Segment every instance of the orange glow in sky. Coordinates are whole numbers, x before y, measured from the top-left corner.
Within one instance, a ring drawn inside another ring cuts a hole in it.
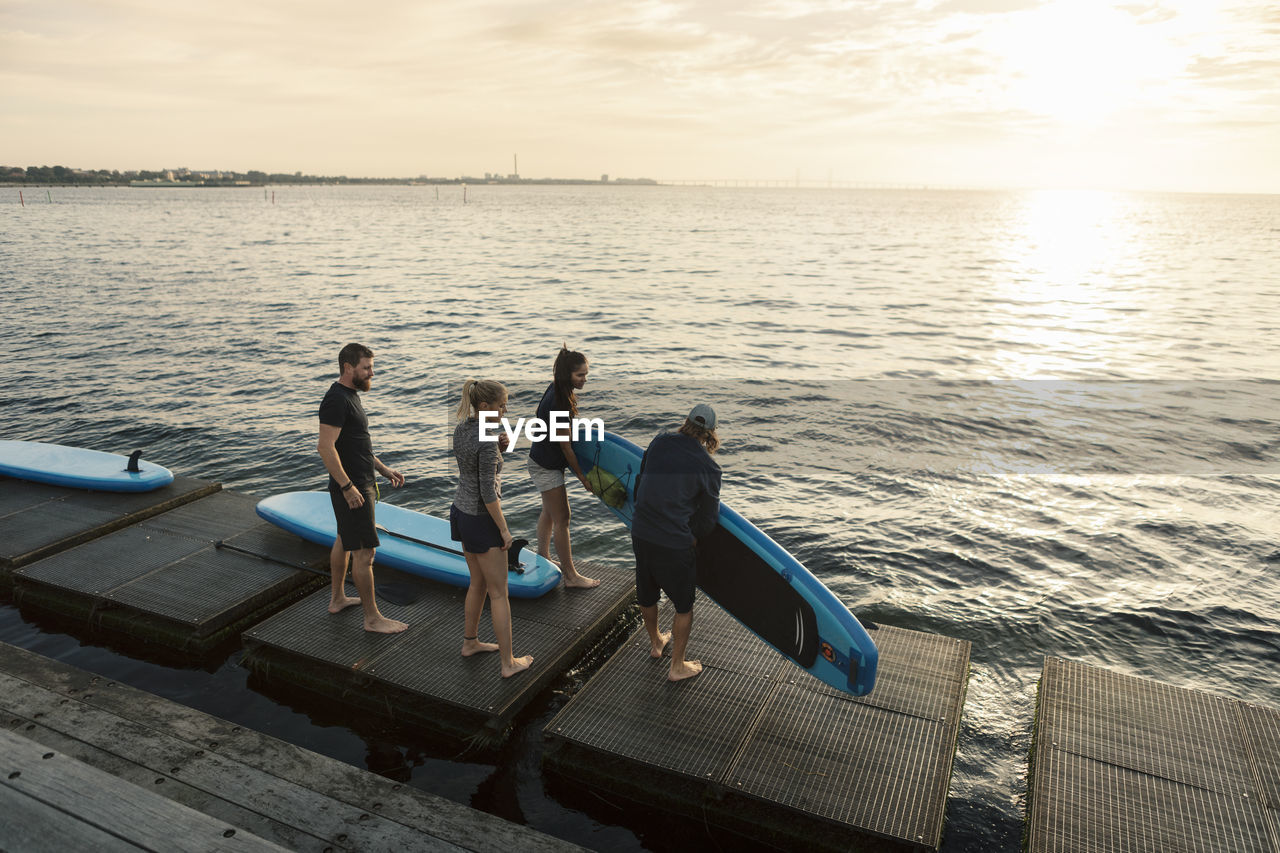
[[[1280,14],[1271,0],[1150,0],[1118,4],[1093,0],[689,0],[364,2],[260,0],[5,0],[0,12],[0,165],[291,171],[359,176],[452,176],[511,171],[515,153],[524,177],[584,177],[795,179],[961,186],[1280,192]]]

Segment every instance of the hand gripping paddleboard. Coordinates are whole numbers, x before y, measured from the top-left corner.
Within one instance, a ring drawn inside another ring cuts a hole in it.
[[[829,589],[788,552],[722,501],[717,528],[697,544],[697,586],[752,632],[820,680],[837,689],[856,695],[867,695],[874,686],[879,652],[864,627]],[[599,465],[611,478],[596,477],[614,487],[605,505],[629,528],[634,510],[635,479],[640,470],[644,450],[622,437],[605,431],[603,442],[592,437],[573,441],[573,449],[590,481],[590,469]],[[626,501],[618,501],[613,478],[626,490]]]

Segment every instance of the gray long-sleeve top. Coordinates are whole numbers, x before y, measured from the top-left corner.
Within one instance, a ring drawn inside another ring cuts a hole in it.
[[[459,481],[455,494],[454,503],[460,511],[473,515],[484,515],[488,513],[485,504],[500,499],[500,474],[502,466],[502,454],[497,442],[479,442],[479,421],[473,417],[458,423],[453,436],[453,446],[459,472]]]

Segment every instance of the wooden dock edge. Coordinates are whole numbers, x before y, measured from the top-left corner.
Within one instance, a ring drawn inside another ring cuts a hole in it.
[[[150,655],[158,645],[178,659],[202,658],[238,641],[243,631],[326,584],[322,578],[299,570],[293,576],[291,585],[265,591],[246,602],[246,610],[226,624],[205,634],[196,633],[185,623],[121,605],[109,599],[15,579],[11,592],[14,604],[21,609],[44,614],[60,622],[74,635],[100,637],[127,649],[132,644],[147,644]]]
[[[0,558],[0,588],[12,587],[12,571],[52,555],[112,533],[213,494],[223,489],[221,482],[206,482],[203,486],[175,496],[168,500],[119,517],[66,538],[11,558]]]
[[[0,674],[32,686],[24,693],[52,695],[49,701],[71,720],[87,720],[98,714],[148,734],[158,743],[180,744],[183,756],[154,755],[152,773],[170,783],[154,790],[176,790],[194,780],[184,777],[186,762],[204,755],[287,785],[299,784],[353,810],[356,823],[394,824],[416,839],[414,849],[460,848],[478,853],[550,853],[582,849],[567,842],[375,774],[61,662],[0,642]],[[105,754],[79,722],[70,737],[58,733],[50,716],[37,712],[26,718],[10,710],[0,722],[1,727],[38,742],[42,739],[59,741],[58,751],[82,761],[123,761]],[[155,745],[141,744],[136,749],[151,756]],[[306,826],[307,814],[297,814],[293,818]],[[111,744],[111,728],[99,740]],[[234,787],[240,784],[230,778],[226,781]]]

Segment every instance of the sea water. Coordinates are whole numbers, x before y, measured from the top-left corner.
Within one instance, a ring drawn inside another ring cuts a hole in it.
[[[126,453],[136,448],[175,471],[255,494],[322,487],[324,474],[314,450],[316,405],[336,372],[336,350],[354,340],[374,349],[376,376],[365,398],[378,454],[409,480],[387,500],[442,515],[455,486],[448,435],[463,378],[496,378],[512,388],[511,416],[532,416],[562,342],[591,359],[580,411],[642,445],[700,401],[720,412],[724,500],[788,548],[862,618],[971,641],[972,664],[948,804],[945,851],[1018,850],[1037,681],[1045,654],[1280,707],[1280,432],[1280,196],[1242,196],[619,187],[469,186],[363,187],[296,186],[261,189],[52,189],[45,201],[21,207],[16,188],[0,189],[0,278],[4,295],[3,438],[42,440]],[[20,616],[11,605],[0,608],[0,637],[589,846],[675,850],[704,841],[644,810],[547,789],[538,768],[540,728],[582,682],[571,675],[538,706],[497,761],[441,755],[335,708],[251,689],[233,657],[211,671],[173,669],[87,645]],[[629,539],[609,512],[573,491],[575,556],[625,565]],[[512,527],[532,537],[539,504],[516,451],[504,476],[504,504]]]

